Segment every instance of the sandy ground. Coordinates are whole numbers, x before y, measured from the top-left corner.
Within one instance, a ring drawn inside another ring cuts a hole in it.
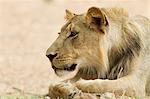
[[[56,76],[51,68],[49,61],[45,55],[46,50],[52,43],[56,38],[60,28],[64,23],[64,19],[65,9],[69,9],[76,13],[86,12],[87,9],[92,6],[106,7],[115,6],[123,7],[129,10],[130,15],[140,14],[145,16],[150,17],[150,0],[92,0],[44,0],[0,0],[0,95],[11,94],[36,93],[34,94],[46,94],[49,83],[60,80],[61,79]],[[17,89],[23,90],[21,91]]]

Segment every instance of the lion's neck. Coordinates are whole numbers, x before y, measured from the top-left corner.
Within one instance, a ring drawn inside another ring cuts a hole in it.
[[[109,68],[110,66],[109,72],[107,76],[108,79],[116,79],[126,75],[130,73],[130,71],[133,67],[134,66],[134,62],[140,54],[142,47],[142,41],[138,33],[140,33],[140,30],[139,32],[133,24],[127,21],[126,22],[122,22],[122,24],[120,24],[115,28],[117,24],[115,23],[111,24],[110,29],[111,29],[108,35],[109,47],[108,55],[109,63]],[[112,26],[113,25],[115,26]]]

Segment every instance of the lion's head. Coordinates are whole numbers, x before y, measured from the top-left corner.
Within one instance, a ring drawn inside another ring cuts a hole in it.
[[[106,47],[109,46],[105,43],[106,37],[105,39],[105,35],[107,35],[108,27],[109,24],[105,15],[99,8],[93,7],[88,10],[86,14],[77,15],[70,12],[71,11],[66,10],[66,15],[67,23],[62,27],[58,37],[55,41],[48,49],[46,53],[47,57],[48,57],[52,64],[52,68],[54,69],[56,74],[60,76],[61,75],[66,74],[63,72],[70,72],[76,70],[74,69],[78,69],[78,73],[83,77],[81,78],[90,79],[98,78],[98,76],[102,78],[105,78],[105,74],[108,68],[106,62],[107,60],[105,56],[106,52]]]

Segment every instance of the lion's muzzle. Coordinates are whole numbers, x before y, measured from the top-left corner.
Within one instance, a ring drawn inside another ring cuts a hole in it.
[[[51,53],[47,55],[46,55],[52,63],[53,59],[57,56],[57,53]]]

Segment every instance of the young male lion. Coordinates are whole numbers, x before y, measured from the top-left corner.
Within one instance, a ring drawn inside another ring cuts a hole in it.
[[[50,87],[50,92],[48,93],[54,97],[59,96],[59,94],[63,93],[63,95],[70,96],[76,94],[78,90],[83,91],[81,92],[97,93],[112,92],[116,93],[121,94],[125,93],[125,95],[132,96],[141,96],[150,95],[150,86],[148,80],[150,80],[150,20],[142,16],[129,17],[127,12],[122,8],[102,8],[92,7],[88,9],[87,14],[79,14],[81,15],[74,14],[67,10],[66,11],[66,16],[67,22],[62,28],[59,34],[59,36],[56,40],[47,51],[46,54],[52,64],[52,67],[57,75],[61,76],[67,72],[69,73],[77,69],[76,75],[71,79],[70,79],[73,84],[76,88],[72,89],[72,87],[68,87],[67,83],[61,82]],[[79,80],[80,78],[85,80]]]

